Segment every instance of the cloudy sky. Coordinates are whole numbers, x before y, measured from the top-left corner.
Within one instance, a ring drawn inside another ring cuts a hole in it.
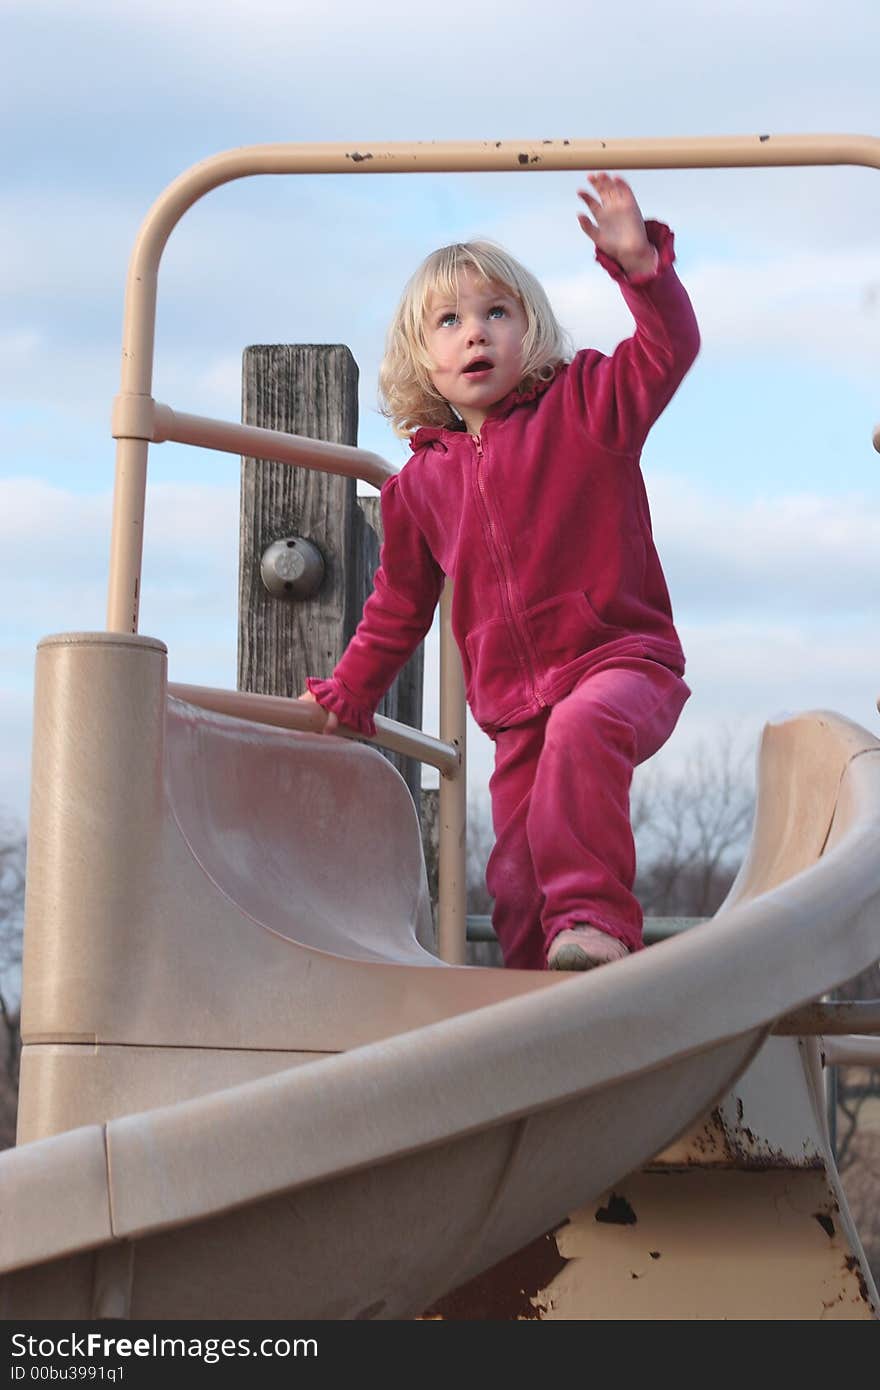
[[[353,141],[841,132],[876,134],[880,10],[874,0],[717,0],[633,1],[624,9],[574,0],[482,6],[450,0],[440,10],[397,0],[307,6],[300,0],[0,0],[4,122],[0,231],[0,587],[0,813],[27,815],[33,651],[41,634],[103,627],[113,453],[107,420],[117,386],[123,282],[130,248],[143,215],[160,191],[190,164],[228,147],[274,141]],[[874,729],[880,680],[880,460],[870,442],[880,411],[879,172],[856,167],[795,170],[633,172],[629,176],[644,211],[675,227],[679,270],[694,300],[705,344],[696,366],[651,436],[642,462],[694,692],[673,744],[659,756],[671,765],[724,726],[752,741],[765,720],[788,710],[834,707]],[[576,223],[578,176],[527,172],[493,175],[245,180],[207,196],[172,235],[160,277],[155,396],[181,409],[238,418],[241,349],[250,342],[347,342],[361,366],[361,443],[401,462],[406,455],[376,412],[375,379],[385,325],[406,274],[435,245],[481,233],[502,241],[540,276],[574,341],[609,349],[631,330],[629,319]],[[173,680],[235,684],[238,461],[165,444],[152,452],[141,630],[168,642]],[[488,777],[488,744],[473,739],[474,786]]]

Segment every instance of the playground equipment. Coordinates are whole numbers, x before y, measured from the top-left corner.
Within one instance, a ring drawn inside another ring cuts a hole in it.
[[[745,1100],[763,1087],[769,1144],[804,1219],[777,1235],[805,1289],[786,1316],[870,1316],[877,1298],[840,1191],[823,1116],[820,1035],[837,1028],[830,1005],[797,1012],[874,962],[880,952],[880,740],[841,717],[819,712],[769,726],[763,739],[753,843],[728,900],[712,922],[590,975],[475,969],[463,961],[463,701],[458,663],[445,661],[440,740],[379,720],[377,742],[428,760],[441,770],[441,960],[419,947],[415,931],[428,905],[416,815],[399,775],[365,743],[317,736],[314,710],[298,701],[168,685],[164,644],[136,633],[148,444],[176,440],[382,480],[391,466],[361,451],[181,414],[151,400],[152,345],[158,260],[176,220],[210,187],[253,173],[666,167],[848,162],[880,167],[880,141],[846,136],[728,140],[345,147],[270,146],[218,155],[178,179],[149,213],[131,259],[120,393],[113,416],[118,452],[107,632],[47,637],[38,650],[23,1002],[19,1147],[0,1156],[0,1306],[5,1317],[409,1317],[545,1233],[662,1152],[666,1172],[685,1173],[704,1161],[725,1174],[762,1164],[759,1126],[749,1127]],[[652,1316],[708,1316],[682,1277],[679,1303],[667,1278]],[[557,1289],[542,1305],[559,1316],[610,1316],[593,1294],[572,1314]],[[741,1096],[720,1106],[713,1148],[701,1120],[737,1082]],[[787,1104],[793,1117],[781,1141],[766,1114]],[[725,1289],[727,1316],[744,1316],[748,1298]],[[296,821],[289,810],[293,785],[310,818]]]

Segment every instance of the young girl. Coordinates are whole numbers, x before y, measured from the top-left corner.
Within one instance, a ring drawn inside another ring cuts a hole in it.
[[[652,534],[639,457],[650,427],[664,409],[696,356],[699,340],[693,309],[673,269],[673,235],[663,223],[644,222],[630,187],[621,179],[597,173],[578,220],[635,318],[636,332],[609,356],[588,348],[566,361],[563,336],[540,284],[498,246],[480,242],[449,246],[430,255],[409,282],[391,327],[380,379],[386,413],[414,450],[404,469],[382,487],[384,542],[374,586],[355,635],[329,680],[309,678],[307,695],[326,710],[325,732],[342,724],[372,734],[375,706],[429,628],[445,575],[454,579],[453,627],[462,655],[468,701],[478,723],[496,743],[495,768],[490,787],[496,843],[486,873],[495,904],[493,922],[507,967],[582,970],[615,960],[641,947],[642,913],[633,892],[635,851],[628,813],[632,768],[658,750],[671,734],[690,691],[683,680],[684,660]]]

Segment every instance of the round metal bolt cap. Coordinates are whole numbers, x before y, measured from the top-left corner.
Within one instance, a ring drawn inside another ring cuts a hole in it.
[[[303,599],[313,596],[319,589],[323,581],[325,570],[324,559],[319,549],[311,542],[300,537],[278,539],[270,544],[263,553],[260,566],[263,583],[272,596],[283,599]]]

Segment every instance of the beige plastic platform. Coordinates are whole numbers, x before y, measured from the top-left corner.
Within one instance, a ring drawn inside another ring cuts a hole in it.
[[[168,699],[163,644],[136,636],[76,634],[46,640],[39,650],[24,986],[21,1146],[0,1156],[0,1312],[6,1317],[405,1318],[553,1226],[686,1132],[745,1070],[778,1017],[868,967],[880,949],[880,743],[837,715],[811,714],[769,727],[764,738],[754,843],[727,904],[711,923],[587,976],[450,967],[435,961],[415,941],[427,898],[416,819],[403,782],[375,751],[352,743],[286,733],[199,710]]]

